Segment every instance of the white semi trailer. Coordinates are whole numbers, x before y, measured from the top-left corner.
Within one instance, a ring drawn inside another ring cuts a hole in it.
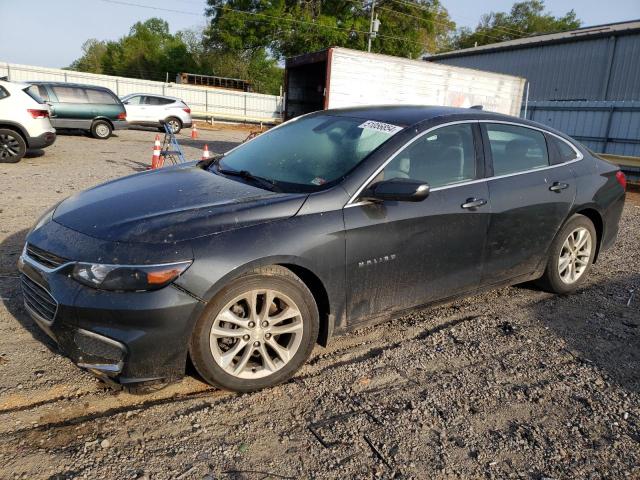
[[[525,79],[520,77],[403,58],[364,52],[343,48],[333,47],[322,51],[288,58],[286,62],[285,115],[286,119],[317,110],[367,105],[402,104],[437,105],[468,107],[479,105],[485,110],[518,116],[521,108]]]

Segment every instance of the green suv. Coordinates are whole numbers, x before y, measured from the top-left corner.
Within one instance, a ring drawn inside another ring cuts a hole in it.
[[[49,105],[51,114],[50,119],[53,126],[57,129],[78,129],[90,132],[93,137],[99,139],[106,139],[110,137],[113,130],[127,128],[125,107],[117,96],[108,88],[86,85],[57,82],[29,82],[37,88],[39,96],[43,98]]]

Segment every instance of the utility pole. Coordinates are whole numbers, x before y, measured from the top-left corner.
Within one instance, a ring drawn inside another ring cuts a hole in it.
[[[370,23],[370,28],[368,38],[368,52],[371,52],[371,47],[373,35],[374,18],[375,0],[372,0],[371,10]]]

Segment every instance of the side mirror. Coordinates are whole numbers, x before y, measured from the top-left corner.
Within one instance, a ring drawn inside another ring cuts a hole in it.
[[[424,182],[409,179],[397,178],[392,179],[375,183],[365,190],[361,196],[363,200],[382,201],[393,201],[416,202],[424,200],[429,194],[430,188],[428,184]]]
[[[129,103],[129,101],[128,100],[121,102],[125,105],[128,105]]]

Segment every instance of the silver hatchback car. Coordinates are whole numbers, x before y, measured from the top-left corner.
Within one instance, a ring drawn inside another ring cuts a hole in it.
[[[130,125],[134,125],[158,127],[162,130],[162,121],[166,122],[170,127],[174,133],[178,133],[183,128],[190,128],[192,124],[191,110],[185,102],[178,98],[158,95],[136,93],[127,95],[121,98],[127,113],[127,120]]]

